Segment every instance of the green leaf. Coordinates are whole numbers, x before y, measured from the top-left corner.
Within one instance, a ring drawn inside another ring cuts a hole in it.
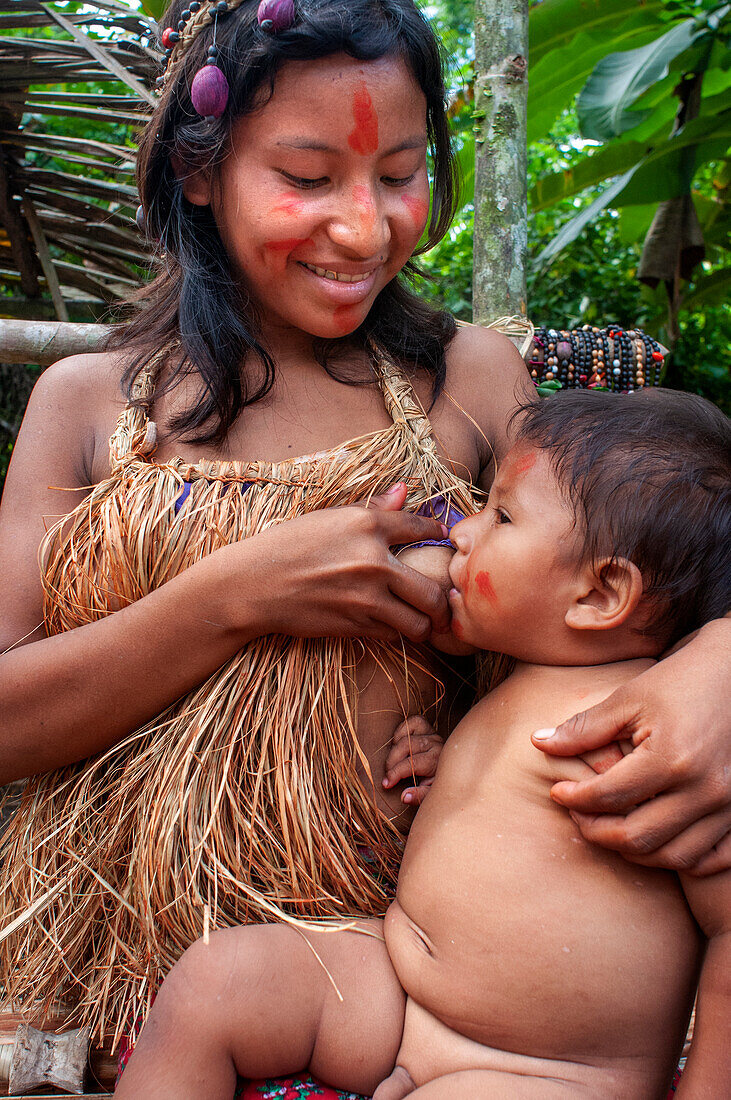
[[[632,128],[649,116],[647,111],[633,111],[628,108],[653,84],[667,75],[670,61],[689,47],[706,30],[694,20],[686,20],[649,44],[636,49],[608,55],[597,65],[577,100],[577,111],[582,134],[589,139],[604,140],[615,137]]]
[[[615,36],[619,19],[637,14],[638,0],[545,0],[531,9],[529,19],[530,55],[531,66],[535,66],[548,53],[572,45],[578,26],[585,33],[601,37],[605,43]],[[664,0],[647,0],[642,6],[643,14],[655,20],[664,7]]]
[[[550,129],[557,116],[568,106],[581,89],[596,65],[607,53],[606,35],[592,35],[580,24],[574,30],[574,37],[566,47],[552,51],[536,63],[531,53],[528,108],[528,141],[536,140]],[[657,21],[655,15],[649,19],[643,8],[642,13],[636,14],[613,31],[612,42],[614,46],[638,46],[653,40],[657,35]]]
[[[544,267],[570,243],[575,240],[587,224],[591,222],[595,216],[612,203],[613,199],[620,193],[629,182],[636,169],[632,169],[612,182],[602,194],[568,223],[564,225],[549,244],[543,250],[535,260],[535,266],[539,269]]]
[[[683,309],[694,309],[714,303],[724,303],[728,298],[731,287],[731,267],[726,267],[717,270],[696,280],[693,291],[683,300]]]
[[[701,117],[693,120],[685,125],[682,130],[665,144],[652,152],[638,167],[625,189],[617,198],[617,206],[660,202],[680,196],[688,191],[694,174],[701,165],[723,157],[731,143],[731,109],[720,114]]]
[[[168,6],[168,0],[141,0],[140,6],[145,13],[159,23],[162,16]]]
[[[475,139],[473,134],[466,134],[462,146],[457,152],[457,160],[459,165],[461,184],[460,198],[463,206],[474,201],[475,172]]]
[[[661,201],[687,189],[689,181],[682,187],[680,153],[689,148],[708,145],[708,149],[701,154],[698,164],[722,156],[731,137],[729,127],[728,92],[714,98],[717,109],[688,123],[673,138],[663,139],[659,133],[649,143],[615,141],[580,161],[572,168],[549,175],[538,181],[529,195],[531,211],[537,212],[629,170],[633,166],[647,166],[648,171],[642,178],[640,187],[647,185],[649,189],[643,197],[640,188],[632,201],[638,203]],[[662,178],[664,172],[669,174],[667,178]]]

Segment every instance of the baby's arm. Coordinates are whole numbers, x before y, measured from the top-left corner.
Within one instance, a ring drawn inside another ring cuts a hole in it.
[[[726,1095],[731,1079],[731,870],[704,879],[681,874],[681,880],[691,911],[708,940],[700,979],[694,1033],[687,1064],[676,1094],[677,1100],[711,1100]]]

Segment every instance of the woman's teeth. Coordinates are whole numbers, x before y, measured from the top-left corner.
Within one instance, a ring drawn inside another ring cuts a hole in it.
[[[338,281],[346,283],[355,283],[365,281],[368,277],[370,273],[367,272],[362,274],[349,275],[321,268],[308,263],[303,263],[304,266],[319,276],[334,281]]]

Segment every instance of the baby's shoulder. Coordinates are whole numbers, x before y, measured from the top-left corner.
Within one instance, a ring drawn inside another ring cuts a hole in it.
[[[652,659],[636,659],[604,665],[579,667],[519,665],[515,672],[471,710],[458,728],[467,740],[489,737],[498,741],[515,767],[523,770],[541,782],[585,778],[590,770],[601,770],[606,753],[586,754],[584,758],[548,756],[533,746],[531,736],[536,730],[556,727],[567,719],[601,702],[614,691],[652,666]],[[607,758],[612,764],[626,748],[613,748]]]
[[[503,706],[507,703],[511,712],[516,718],[532,721],[536,715],[544,715],[548,720],[543,725],[557,725],[580,710],[586,709],[601,701],[623,684],[635,678],[656,663],[652,658],[639,658],[599,665],[577,666],[518,664],[514,672],[486,700],[496,702]]]

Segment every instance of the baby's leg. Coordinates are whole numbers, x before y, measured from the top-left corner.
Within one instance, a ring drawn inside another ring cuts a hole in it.
[[[237,1074],[250,1078],[271,1077],[308,1070],[335,1087],[369,1095],[393,1067],[401,1040],[405,999],[387,955],[380,921],[362,921],[356,925],[378,937],[353,931],[302,932],[285,925],[247,926],[213,933],[207,946],[201,940],[190,948],[165,980],[116,1093],[121,1098],[165,1100],[232,1100]]]

